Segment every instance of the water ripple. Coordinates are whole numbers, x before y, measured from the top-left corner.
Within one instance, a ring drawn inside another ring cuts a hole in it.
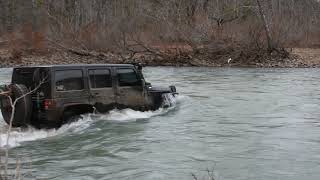
[[[267,180],[271,179],[292,180],[318,180],[320,164],[320,136],[319,105],[320,69],[289,69],[205,68],[164,68],[156,67],[144,69],[147,80],[157,85],[175,84],[180,94],[177,100],[177,104],[173,109],[144,112],[139,112],[128,109],[124,110],[114,110],[107,114],[99,115],[89,114],[82,117],[79,121],[64,126],[57,130],[37,130],[30,128],[22,130],[14,129],[9,145],[11,145],[10,153],[28,156],[32,159],[33,176],[40,179],[192,179],[191,173],[197,172],[204,173],[207,168],[214,167],[215,174],[219,175],[219,179],[233,180],[252,179]],[[10,81],[10,69],[0,69],[0,84]],[[3,148],[7,126],[1,120],[0,125],[1,144]],[[30,164],[30,159],[26,159],[21,162],[25,165]],[[14,163],[16,159],[12,158],[9,162]]]

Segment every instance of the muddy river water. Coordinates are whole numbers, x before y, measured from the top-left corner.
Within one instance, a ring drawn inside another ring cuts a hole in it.
[[[146,79],[156,85],[176,85],[180,94],[174,107],[170,109],[162,109],[151,112],[139,112],[128,109],[124,110],[114,110],[109,113],[100,115],[89,114],[82,117],[79,121],[66,125],[56,130],[15,129],[9,142],[11,158],[9,163],[14,164],[16,155],[22,158],[22,171],[27,179],[93,179],[135,179],[139,180],[162,179],[193,179],[192,173],[201,179],[207,177],[207,169],[213,172],[216,179],[223,180],[316,180],[320,179],[320,69],[248,69],[226,68],[175,68],[153,67],[143,69]],[[0,69],[0,84],[10,81],[11,69]],[[5,147],[6,131],[7,127],[0,115],[1,147]]]

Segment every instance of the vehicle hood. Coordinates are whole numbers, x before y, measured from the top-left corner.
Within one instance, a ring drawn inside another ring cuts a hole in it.
[[[148,92],[152,92],[163,93],[172,93],[172,91],[170,87],[166,87],[154,86],[147,86],[147,88]]]

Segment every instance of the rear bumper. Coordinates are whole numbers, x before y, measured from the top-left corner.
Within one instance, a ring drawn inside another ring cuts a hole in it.
[[[42,112],[39,112],[33,113],[33,115],[31,123],[34,127],[41,128],[55,128],[60,126],[61,124],[61,114],[59,111],[55,110],[46,110]]]
[[[60,122],[62,118],[61,119],[62,114],[61,111],[57,110],[46,110],[46,120],[49,122]]]

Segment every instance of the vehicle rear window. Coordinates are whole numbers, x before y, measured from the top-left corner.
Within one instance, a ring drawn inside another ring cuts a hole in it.
[[[118,77],[119,86],[136,86],[140,85],[140,82],[135,71],[133,69],[125,68],[120,68],[122,69],[117,69],[117,73]]]
[[[84,89],[83,76],[82,70],[60,70],[55,72],[56,87],[56,91],[65,91],[80,90]]]
[[[111,74],[109,69],[97,69],[95,70],[89,70],[90,86],[92,88],[101,88],[112,87],[112,83]]]
[[[35,68],[15,68],[13,72],[12,81],[14,83],[19,84],[23,84],[27,86],[29,88],[33,85],[37,83],[38,82],[34,82],[34,71],[37,69]]]

